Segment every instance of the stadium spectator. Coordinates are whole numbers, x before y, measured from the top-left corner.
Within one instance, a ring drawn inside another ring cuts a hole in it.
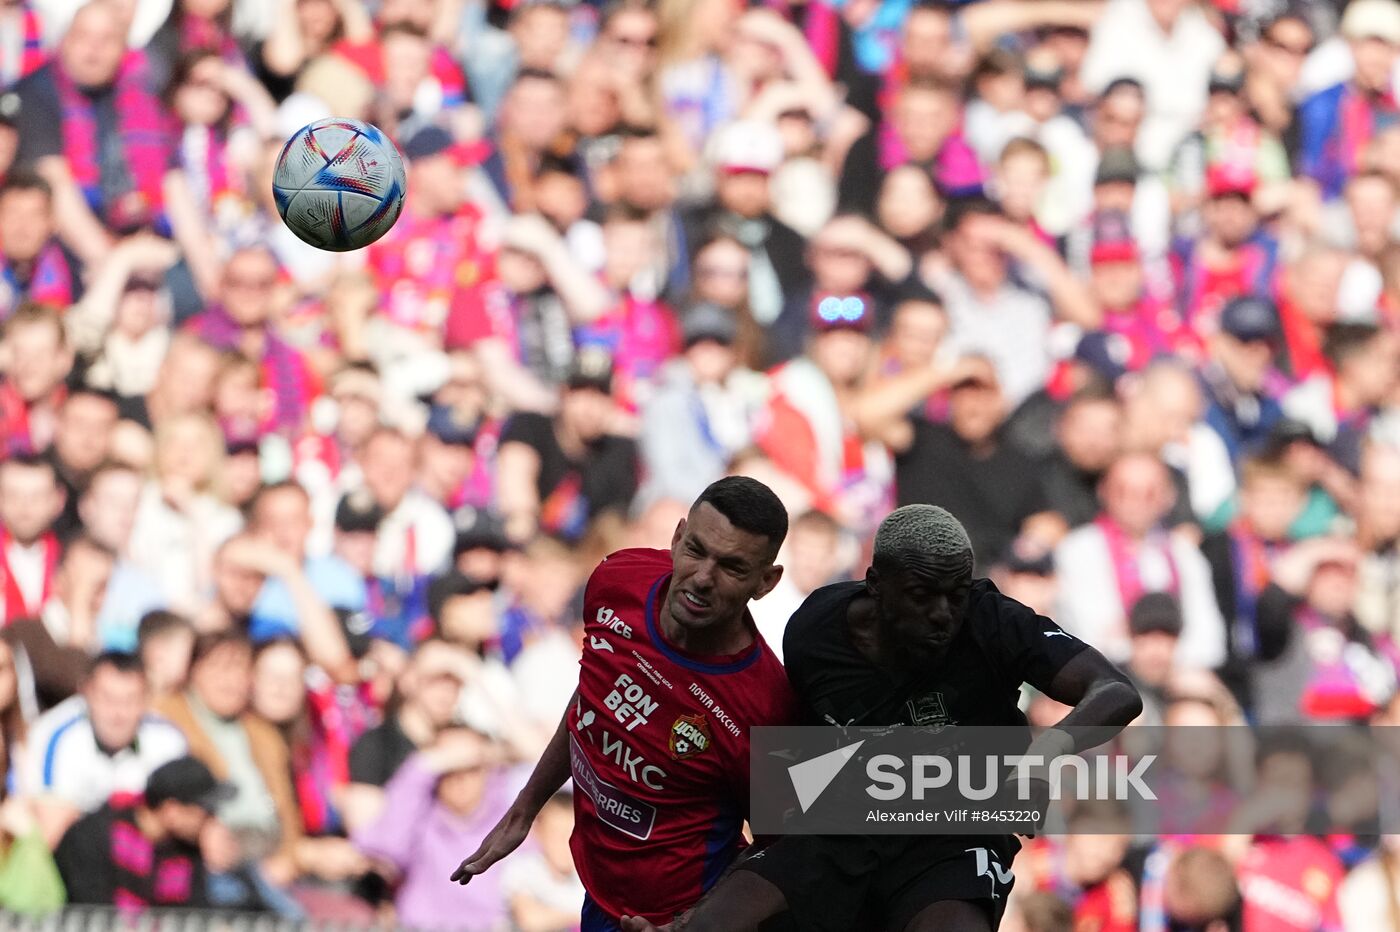
[[[67,393],[66,380],[73,368],[74,356],[57,309],[32,305],[19,309],[7,318],[0,339],[0,347],[10,360],[4,381],[0,383],[0,423],[5,430],[4,445],[7,453],[36,453],[48,449],[56,431],[59,412]]]
[[[26,758],[19,785],[35,797],[36,814],[47,842],[53,847],[77,818],[99,809],[113,794],[140,792],[152,770],[185,752],[186,743],[178,728],[162,718],[147,714],[148,685],[140,662],[125,654],[103,653],[91,662],[81,692],[40,716],[29,730]]]
[[[1102,646],[1108,656],[1125,662],[1129,653],[1127,619],[1133,605],[1145,592],[1168,591],[1181,600],[1184,624],[1176,656],[1183,666],[1210,669],[1225,659],[1226,629],[1211,585],[1208,563],[1186,538],[1163,530],[1161,524],[1171,507],[1173,494],[1166,466],[1148,454],[1125,454],[1107,470],[1099,488],[1104,508],[1095,521],[1071,532],[1057,547],[1055,561],[1060,577],[1061,599],[1058,616],[1065,628]]]
[[[527,539],[537,530],[577,542],[590,521],[609,511],[624,509],[637,488],[636,446],[632,439],[619,435],[613,424],[617,421],[614,397],[614,360],[601,346],[582,349],[569,377],[558,415],[553,419],[529,412],[516,415],[502,431],[498,462],[499,502],[508,533],[516,541]]]
[[[1051,546],[1064,534],[1063,520],[1046,509],[1044,487],[1026,478],[1034,470],[1031,460],[1005,442],[1002,431],[1007,409],[992,361],[984,357],[964,356],[960,378],[949,387],[949,418],[946,427],[915,418],[912,442],[896,456],[896,494],[899,504],[940,503],[960,514],[977,515],[965,521],[981,573],[1019,536],[1039,537]]]
[[[164,698],[156,707],[185,734],[192,755],[233,788],[231,795],[217,810],[220,821],[236,834],[242,856],[259,864],[273,883],[287,884],[302,871],[295,857],[302,824],[291,781],[288,747],[274,727],[257,716],[252,707],[253,649],[245,634],[233,630],[201,634],[194,648],[187,691]]]
[[[192,757],[179,757],[157,768],[133,795],[106,803],[71,826],[56,849],[55,857],[70,903],[114,906],[129,909],[158,905],[196,907],[208,904],[208,869],[200,845],[217,807],[228,797],[229,787],[216,781],[206,766]]]
[[[712,303],[699,303],[688,308],[683,315],[682,334],[685,352],[662,371],[655,393],[643,407],[639,442],[644,475],[648,477],[637,497],[647,503],[663,499],[691,500],[710,483],[723,476],[734,456],[751,444],[767,387],[764,378],[741,364],[736,345],[740,337],[740,323],[732,311]]]
[[[378,818],[353,834],[354,841],[369,857],[388,864],[398,882],[395,904],[399,921],[418,927],[438,927],[454,924],[467,914],[485,932],[508,928],[508,909],[501,891],[501,873],[492,873],[461,892],[453,885],[443,885],[443,878],[452,874],[462,855],[502,817],[511,804],[515,787],[496,761],[493,747],[483,736],[465,727],[450,727],[440,732],[429,747],[406,758],[385,787],[383,808]]]

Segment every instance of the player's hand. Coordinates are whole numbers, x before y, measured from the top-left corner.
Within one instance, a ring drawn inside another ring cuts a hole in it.
[[[624,932],[672,932],[673,923],[658,927],[643,917],[633,917],[623,915],[621,919],[621,927]]]
[[[528,835],[532,821],[512,808],[489,833],[475,852],[463,861],[449,879],[463,885],[468,884],[472,878],[484,872],[494,864],[518,848]]]

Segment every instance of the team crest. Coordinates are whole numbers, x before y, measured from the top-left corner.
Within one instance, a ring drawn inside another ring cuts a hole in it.
[[[906,702],[910,723],[915,726],[941,728],[955,724],[947,712],[941,692],[932,692]]]
[[[669,749],[671,757],[676,760],[683,760],[702,753],[710,746],[711,740],[708,723],[704,713],[680,716],[673,724],[669,739]]]

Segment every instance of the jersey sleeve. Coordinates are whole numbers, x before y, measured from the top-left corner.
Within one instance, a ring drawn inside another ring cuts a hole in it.
[[[1064,630],[1049,618],[1037,614],[1030,608],[995,591],[988,596],[996,613],[996,636],[992,642],[998,664],[1011,677],[1045,691],[1058,672],[1089,645]]]

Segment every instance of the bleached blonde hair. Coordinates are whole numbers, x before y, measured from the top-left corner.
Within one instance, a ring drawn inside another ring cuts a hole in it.
[[[917,555],[953,569],[972,571],[974,563],[974,551],[969,537],[962,523],[945,508],[927,504],[911,504],[896,509],[883,520],[876,533],[873,549],[873,561],[877,568],[904,565],[909,557]]]

